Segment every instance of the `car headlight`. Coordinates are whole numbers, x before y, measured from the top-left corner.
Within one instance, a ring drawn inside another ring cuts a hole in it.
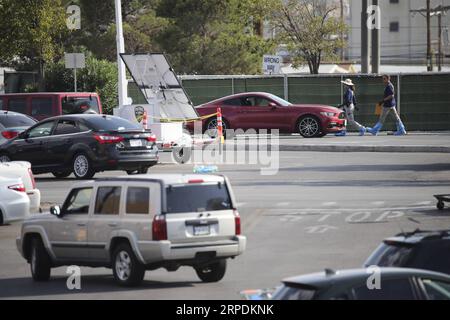
[[[321,112],[321,115],[328,117],[334,117],[335,114],[332,112]]]

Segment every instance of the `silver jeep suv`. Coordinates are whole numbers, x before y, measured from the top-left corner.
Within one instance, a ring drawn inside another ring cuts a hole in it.
[[[17,248],[24,258],[30,263],[33,279],[39,281],[49,280],[51,268],[66,265],[73,265],[112,268],[115,279],[119,284],[128,286],[137,285],[142,281],[145,271],[160,268],[175,271],[181,266],[192,266],[201,280],[205,282],[216,282],[222,279],[226,270],[226,259],[238,256],[245,250],[246,237],[241,234],[241,224],[230,185],[226,177],[217,175],[148,174],[131,177],[108,178],[76,184],[70,192],[62,207],[52,207],[49,214],[34,216],[25,221],[22,226],[21,235],[17,240]]]

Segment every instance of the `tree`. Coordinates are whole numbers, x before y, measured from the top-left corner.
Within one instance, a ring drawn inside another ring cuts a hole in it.
[[[67,30],[65,23],[65,12],[60,0],[26,0],[22,1],[12,0],[1,0],[0,5],[0,65],[13,67],[17,69],[30,69],[38,71],[39,87],[40,91],[44,89],[44,67],[46,63],[53,62],[55,59],[60,58],[63,52],[63,43]]]
[[[163,50],[167,52],[177,72],[187,74],[256,74],[260,72],[262,54],[274,51],[274,43],[265,39],[259,34],[254,32],[255,26],[255,17],[261,17],[263,14],[256,0],[168,0],[160,2],[156,10],[157,15],[168,20],[168,25],[159,35],[158,40]],[[269,2],[264,0],[260,3]]]
[[[280,0],[278,6],[273,15],[273,23],[279,34],[280,41],[286,43],[293,57],[293,66],[298,66],[306,63],[309,67],[311,74],[318,74],[320,66],[324,58],[333,59],[337,57],[336,51],[344,46],[343,40],[339,35],[346,30],[346,25],[336,15],[338,7],[332,5],[328,5],[326,1],[314,0]]]

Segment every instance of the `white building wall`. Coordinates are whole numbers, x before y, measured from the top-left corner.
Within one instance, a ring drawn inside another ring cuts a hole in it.
[[[410,62],[414,61],[421,62],[425,61],[427,40],[426,27],[426,18],[419,14],[411,14],[410,10],[415,9],[426,8],[426,0],[400,0],[396,1],[388,0],[379,0],[381,12],[382,27],[381,32],[381,53],[383,62]],[[360,0],[350,0],[350,13],[347,20],[349,25],[348,58],[352,60],[360,61],[361,45],[361,9],[362,5]],[[431,29],[433,49],[437,52],[438,23],[437,17],[432,17],[432,25]],[[450,5],[450,0],[431,0],[432,8],[441,5]],[[450,26],[450,12],[442,18],[442,25],[447,28]],[[399,22],[399,28],[398,32],[390,32],[390,24],[394,22]],[[445,38],[444,43],[444,52],[450,55],[450,47]],[[445,36],[449,32],[444,32]]]

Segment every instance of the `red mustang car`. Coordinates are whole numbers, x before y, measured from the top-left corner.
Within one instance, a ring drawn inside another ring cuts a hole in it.
[[[255,93],[243,93],[224,97],[196,107],[197,112],[202,116],[215,113],[218,107],[221,107],[222,113],[224,130],[229,129],[268,129],[266,130],[277,129],[283,133],[298,133],[306,138],[322,137],[330,133],[337,133],[343,131],[346,125],[345,114],[341,110],[334,107],[322,105],[294,105],[272,94],[260,92]],[[214,137],[216,134],[217,118],[213,117],[202,121],[202,125],[203,131]],[[187,128],[193,132],[194,126],[191,122]]]

